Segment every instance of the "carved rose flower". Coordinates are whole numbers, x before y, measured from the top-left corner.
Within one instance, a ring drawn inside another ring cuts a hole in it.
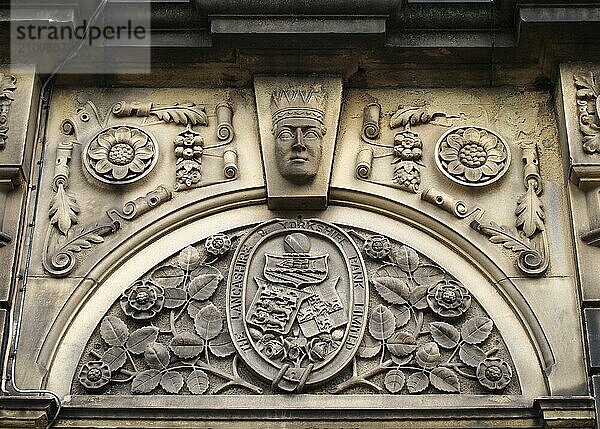
[[[307,344],[306,338],[301,338],[292,337],[284,339],[284,346],[287,359],[293,361],[297,361],[301,359],[305,354],[305,348]]]
[[[324,360],[326,356],[330,353],[331,349],[331,343],[321,338],[314,338],[310,343],[308,350],[308,356],[311,361],[320,361]]]
[[[507,152],[505,145],[497,136],[483,129],[468,128],[464,130],[458,130],[448,135],[441,143],[439,149],[439,157],[442,162],[442,168],[449,174],[468,184],[472,183],[487,182],[498,175],[506,164]]]
[[[476,374],[478,381],[485,387],[492,390],[499,390],[505,388],[511,380],[512,376],[512,371],[508,363],[499,358],[487,358],[478,365]]]
[[[107,385],[111,378],[111,371],[109,366],[105,363],[101,361],[91,361],[83,365],[78,377],[81,384],[86,388],[90,390],[95,390]]]
[[[153,317],[161,311],[165,300],[164,291],[162,287],[149,281],[143,281],[139,280],[122,293],[120,300],[121,307],[127,315],[136,319],[149,319]]]
[[[452,280],[445,280],[429,287],[427,293],[427,299],[429,306],[433,311],[441,316],[450,318],[462,315],[469,307],[471,303],[471,297],[469,292],[466,288],[456,281]]]
[[[389,255],[391,248],[391,246],[388,238],[378,235],[369,237],[364,244],[364,250],[367,255],[375,259],[381,259]]]
[[[271,359],[275,359],[283,357],[284,353],[284,347],[282,343],[278,338],[271,334],[266,334],[259,342],[259,348],[262,353],[266,356]]]
[[[218,233],[207,238],[205,245],[207,252],[216,256],[224,254],[231,248],[231,240],[226,234]]]
[[[98,135],[91,143],[87,151],[88,160],[92,170],[101,177],[110,180],[127,181],[141,177],[145,171],[149,171],[155,154],[154,144],[147,134],[138,129],[129,127],[109,128]]]

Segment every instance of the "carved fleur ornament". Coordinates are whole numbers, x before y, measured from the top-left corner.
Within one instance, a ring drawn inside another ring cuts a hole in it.
[[[118,184],[132,183],[142,178],[150,172],[158,160],[158,147],[155,140],[145,131],[139,128],[128,126],[115,126],[104,130],[97,134],[86,148],[83,156],[86,169],[93,177],[105,183]]]
[[[464,284],[446,272],[442,267],[411,248],[388,237],[362,230],[348,229],[316,219],[274,219],[251,228],[215,234],[175,254],[138,279],[133,279],[102,319],[87,344],[73,381],[72,394],[257,394],[306,393],[337,394],[417,394],[422,393],[519,394],[520,388],[508,350],[494,323]]]
[[[441,172],[454,182],[467,186],[483,186],[493,183],[502,177],[508,169],[510,162],[510,152],[508,147],[499,135],[489,130],[479,127],[459,127],[447,131],[438,141],[435,148],[437,165]]]

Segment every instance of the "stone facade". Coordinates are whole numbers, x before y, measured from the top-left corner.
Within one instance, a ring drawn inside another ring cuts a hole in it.
[[[0,67],[0,312],[3,378],[0,415],[1,427],[478,427],[596,427],[596,392],[600,386],[598,261],[600,237],[600,55],[586,44],[600,33],[598,6],[546,6],[509,1],[490,3],[397,2],[373,1],[350,12],[345,2],[272,2],[271,14],[263,14],[260,2],[158,2],[152,8],[152,73],[135,74],[135,65],[119,58],[120,46],[104,47],[118,68],[94,75],[59,74],[50,78],[29,65],[13,64]],[[61,8],[49,6],[42,15],[50,21]]]

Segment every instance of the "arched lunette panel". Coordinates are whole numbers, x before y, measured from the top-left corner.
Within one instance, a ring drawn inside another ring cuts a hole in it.
[[[89,324],[89,335],[110,304],[127,285],[122,283],[118,285],[110,279],[123,270],[133,274],[132,269],[139,261],[149,257],[148,249],[152,248],[150,241],[157,242],[159,238],[169,236],[169,240],[162,240],[161,254],[151,256],[142,267],[134,268],[139,276],[152,264],[157,263],[167,255],[181,249],[185,243],[195,242],[202,237],[190,235],[185,229],[200,218],[221,212],[218,222],[206,222],[203,226],[202,235],[216,232],[228,225],[250,224],[276,216],[260,207],[232,210],[236,206],[242,206],[260,202],[260,196],[257,191],[256,199],[240,204],[233,194],[227,197],[232,203],[228,207],[224,200],[200,211],[193,203],[184,210],[167,215],[159,222],[140,231],[139,235],[129,239],[127,248],[120,246],[104,259],[88,274],[98,282],[90,283],[85,293],[74,294],[63,310],[62,315],[71,314],[70,321],[64,322],[59,326],[57,322],[48,336],[40,357],[49,362],[56,358],[56,347],[62,343],[63,357],[67,355],[79,357],[81,353],[81,334],[76,342],[69,326],[82,310],[87,317],[95,321]],[[468,256],[470,263],[483,273],[487,283],[496,284],[507,277],[478,249],[469,245],[468,241],[430,217],[411,208],[374,196],[345,194],[341,192],[333,192],[331,208],[318,216],[325,220],[340,224],[354,223],[347,219],[359,219],[360,215],[349,217],[343,214],[344,210],[359,214],[356,210],[343,208],[337,206],[360,206],[360,209],[382,214],[392,222],[400,221],[407,230],[407,238],[412,227],[424,232],[433,241],[442,242],[447,248]],[[513,292],[502,291],[503,299],[509,303],[510,311],[518,316],[521,325],[525,326],[543,365],[552,362],[551,353],[545,337],[536,338],[527,316],[528,311],[534,323],[535,318],[524,300],[520,303],[513,297],[520,297],[515,287]],[[101,300],[103,308],[98,309],[97,293],[100,284],[105,296],[109,287],[113,295]],[[56,388],[57,379],[55,365],[51,362],[48,385]],[[418,242],[412,243],[401,237],[394,237],[418,248]],[[97,317],[92,317],[90,313],[98,313]],[[54,361],[64,363],[64,358]],[[544,393],[537,388],[537,395]],[[317,214],[305,214],[307,218]],[[145,257],[138,256],[146,251]],[[378,228],[369,228],[377,232]],[[173,238],[179,234],[179,240]],[[544,356],[544,350],[550,358]],[[525,304],[525,308],[518,307]]]

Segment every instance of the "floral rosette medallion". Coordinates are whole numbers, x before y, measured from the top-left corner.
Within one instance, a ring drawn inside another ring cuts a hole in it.
[[[262,224],[249,233],[239,246],[232,262],[228,282],[227,305],[227,317],[233,343],[242,359],[259,375],[270,382],[274,389],[297,393],[327,380],[339,373],[352,359],[358,349],[367,322],[368,288],[368,277],[359,249],[347,233],[334,225],[314,219],[287,220],[277,219]]]
[[[154,167],[158,158],[158,146],[154,138],[147,132],[139,128],[131,126],[113,126],[99,132],[84,149],[83,162],[88,173],[96,179],[104,183],[113,184],[126,184],[135,182],[146,176]]]
[[[505,174],[509,167],[511,158],[509,148],[501,136],[490,130],[480,127],[465,126],[452,129],[443,134],[436,144],[435,151],[435,158],[437,166],[444,175],[456,183],[467,186],[485,186],[498,180]]]

